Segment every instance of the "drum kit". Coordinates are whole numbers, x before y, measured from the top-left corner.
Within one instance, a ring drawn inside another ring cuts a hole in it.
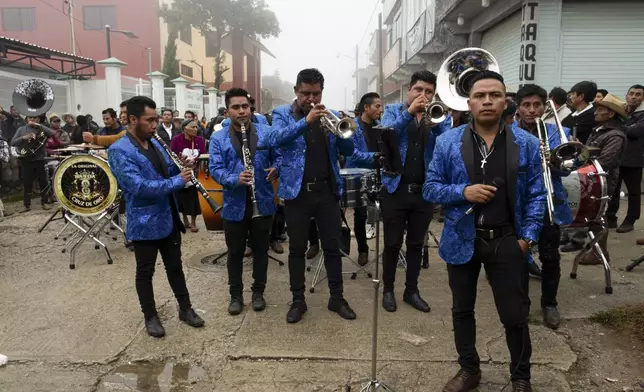
[[[88,238],[95,242],[95,249],[103,248],[108,264],[112,264],[112,259],[106,244],[99,239],[101,231],[109,224],[124,234],[124,230],[116,224],[115,220],[119,213],[120,192],[115,178],[111,172],[104,153],[102,158],[95,152],[105,147],[83,144],[54,150],[57,154],[46,159],[54,166],[53,186],[54,195],[60,206],[39,229],[39,234],[53,221],[63,219],[66,223],[63,228],[54,238],[58,239],[70,227],[73,231],[65,236],[66,243],[62,250],[64,254],[71,246],[70,269],[75,269],[75,254],[80,245]],[[32,116],[44,115],[53,105],[54,97],[51,87],[44,81],[37,79],[29,79],[20,83],[15,89],[13,95],[13,104],[22,112]],[[44,148],[44,143],[42,143],[35,149]]]

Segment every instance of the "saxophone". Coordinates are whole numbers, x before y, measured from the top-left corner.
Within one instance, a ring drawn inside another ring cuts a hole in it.
[[[194,171],[192,173],[190,182],[194,185],[201,195],[206,201],[215,214],[223,207],[217,204],[210,196],[208,192],[194,175]],[[156,133],[154,133],[154,137],[159,143],[163,148],[180,171],[183,171],[185,167],[181,161],[173,151],[169,147],[161,137]]]
[[[242,153],[244,168],[244,170],[249,172],[252,174],[252,178],[250,186],[251,188],[251,199],[253,211],[252,218],[256,218],[262,216],[259,210],[256,198],[255,178],[255,174],[254,165],[252,160],[250,148],[245,125],[241,123],[242,147]]]

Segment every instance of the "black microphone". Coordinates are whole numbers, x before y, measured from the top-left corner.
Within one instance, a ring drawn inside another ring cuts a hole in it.
[[[499,177],[495,177],[490,185],[491,185],[497,188],[497,190],[503,186],[505,185],[505,181],[501,178]],[[471,214],[474,210],[474,208],[479,204],[475,204],[467,210],[465,215],[467,215]]]

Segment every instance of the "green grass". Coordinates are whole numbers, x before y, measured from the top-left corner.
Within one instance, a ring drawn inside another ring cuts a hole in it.
[[[636,337],[644,342],[644,303],[635,305],[620,307],[597,313],[591,316],[590,320]]]

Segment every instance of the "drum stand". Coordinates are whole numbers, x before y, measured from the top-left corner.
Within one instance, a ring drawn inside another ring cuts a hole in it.
[[[323,249],[318,256],[316,256],[318,260],[316,268],[310,289],[309,288],[310,293],[315,293],[315,286],[328,277],[320,278],[321,271],[324,264],[324,254]],[[364,272],[370,279],[373,275],[369,272],[365,271],[365,268],[368,264],[364,266],[360,266],[358,262],[352,258],[341,249],[339,251],[341,254],[341,258],[347,258],[354,264],[358,267],[358,270],[351,272],[342,272],[343,275],[347,274],[351,274],[351,279],[354,280],[356,279],[359,272]],[[311,268],[307,267],[307,269],[309,272]]]
[[[70,262],[69,269],[75,269],[75,256],[78,248],[88,237],[91,239],[102,248],[106,256],[108,264],[112,264],[113,261],[109,252],[105,244],[98,239],[99,234],[104,230],[107,225],[113,226],[117,228],[122,232],[123,231],[119,226],[114,223],[114,219],[119,215],[119,202],[113,204],[106,210],[86,229],[76,223],[72,220],[68,221],[71,223],[78,229],[77,233],[82,232],[84,233],[77,242],[72,247],[70,254]]]
[[[577,279],[577,271],[579,263],[583,257],[594,249],[600,257],[604,271],[605,277],[605,294],[612,294],[613,290],[611,276],[611,271],[610,266],[598,242],[602,238],[608,234],[608,229],[603,217],[597,223],[601,224],[602,229],[596,237],[589,226],[588,233],[588,237],[590,238],[590,242],[584,246],[584,248],[576,255],[570,275],[571,279]]]
[[[628,272],[630,272],[636,267],[643,262],[644,262],[644,256],[642,256],[640,257],[632,260],[632,263],[628,265],[625,269]]]
[[[58,207],[38,230],[37,232],[40,233],[48,226],[51,222],[63,219],[64,221],[65,217],[65,212],[63,208],[62,207]],[[57,218],[56,217],[59,213],[61,216]],[[57,239],[58,235],[56,238]]]

